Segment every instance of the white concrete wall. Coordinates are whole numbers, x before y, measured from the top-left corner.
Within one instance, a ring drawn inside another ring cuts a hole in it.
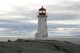
[[[47,39],[48,35],[47,26],[47,17],[45,16],[38,16],[38,29],[36,34],[35,35],[35,39],[37,40],[40,39],[38,40],[43,40]],[[45,20],[46,18],[46,22]],[[47,33],[47,37],[46,35]]]

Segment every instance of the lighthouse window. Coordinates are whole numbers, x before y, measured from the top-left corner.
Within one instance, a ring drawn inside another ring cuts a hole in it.
[[[45,13],[45,11],[42,12]]]
[[[44,34],[43,37],[45,37]]]
[[[45,21],[46,23],[46,18]]]
[[[42,11],[39,11],[39,13],[42,13]]]
[[[47,38],[47,33],[46,36]]]
[[[45,26],[45,29],[47,29],[47,26]]]

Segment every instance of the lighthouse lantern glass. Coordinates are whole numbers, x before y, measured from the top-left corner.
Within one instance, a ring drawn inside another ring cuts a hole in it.
[[[42,11],[39,11],[39,13],[42,13]]]
[[[42,16],[46,15],[46,9],[42,7],[42,8],[39,9],[39,15],[44,15]]]
[[[43,11],[43,13],[46,13],[46,11]]]

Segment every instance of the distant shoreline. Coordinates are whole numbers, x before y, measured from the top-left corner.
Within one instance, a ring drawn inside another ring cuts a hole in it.
[[[51,38],[48,39],[51,40],[57,40],[62,41],[66,41],[78,44],[80,44],[80,37],[76,37],[72,36],[74,37],[70,36],[55,36]],[[32,37],[0,37],[0,41],[8,41],[9,40],[14,41],[18,39],[27,39],[25,40],[30,39],[34,40],[34,38]]]

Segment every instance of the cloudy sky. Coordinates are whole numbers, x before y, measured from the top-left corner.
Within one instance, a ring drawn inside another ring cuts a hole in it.
[[[0,0],[0,37],[15,37],[19,36],[19,37],[23,36],[30,37],[34,37],[35,34],[37,30],[37,23],[38,19],[37,21],[38,17],[37,19],[38,10],[41,6],[45,6],[43,7],[47,9],[47,13],[48,17],[47,16],[48,29],[48,33],[49,37],[54,36],[79,36],[80,34],[80,0]]]

